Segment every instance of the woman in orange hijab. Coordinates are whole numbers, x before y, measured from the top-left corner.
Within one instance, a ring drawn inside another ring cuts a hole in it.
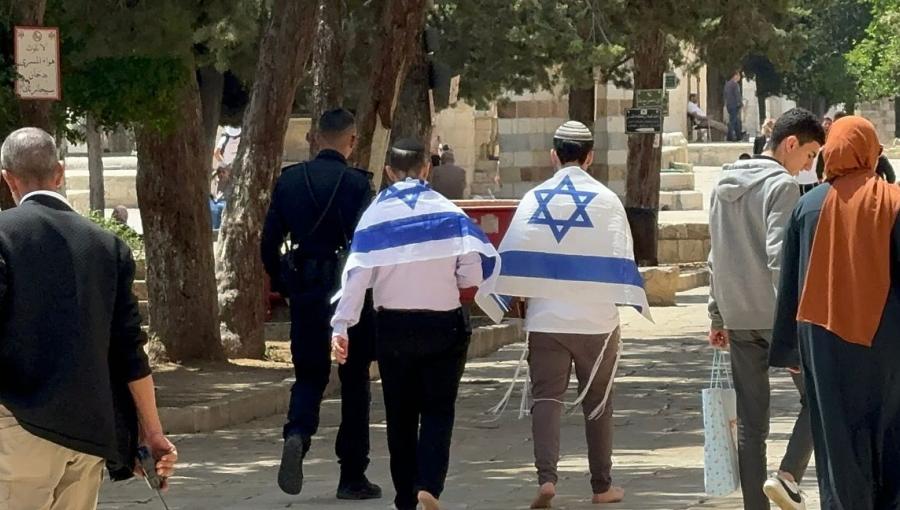
[[[875,169],[881,149],[874,126],[863,117],[849,116],[834,122],[823,150],[827,181],[804,196],[793,214],[783,247],[783,262],[770,364],[777,367],[803,368],[811,413],[822,509],[867,510],[900,508],[900,227],[896,221],[900,210],[900,189],[876,176]]]

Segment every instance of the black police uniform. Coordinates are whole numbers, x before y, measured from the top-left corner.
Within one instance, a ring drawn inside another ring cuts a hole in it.
[[[332,150],[322,150],[314,160],[285,168],[276,185],[262,235],[261,246],[262,258],[274,288],[290,298],[291,318],[291,349],[296,379],[292,389],[287,423],[284,428],[284,438],[299,434],[307,445],[318,429],[320,404],[331,372],[330,319],[334,311],[330,301],[339,286],[339,252],[346,250],[359,218],[372,199],[371,173],[350,167],[342,154]],[[339,367],[342,398],[342,418],[335,449],[341,465],[342,479],[351,483],[362,477],[369,463],[369,418],[370,400],[369,367],[374,358],[374,325],[371,301],[367,301],[358,325],[348,331],[354,347],[346,364]],[[292,250],[286,259],[282,257],[281,248],[289,233]]]

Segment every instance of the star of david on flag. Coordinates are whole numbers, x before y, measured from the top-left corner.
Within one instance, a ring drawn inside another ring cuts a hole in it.
[[[418,181],[415,185],[407,188],[401,189],[394,185],[388,188],[382,193],[377,202],[380,203],[392,199],[396,199],[400,200],[410,207],[411,210],[414,210],[421,194],[431,190],[430,188]]]
[[[574,227],[583,228],[593,228],[593,224],[588,214],[587,209],[588,204],[597,196],[597,192],[581,191],[576,189],[570,177],[566,176],[559,182],[555,188],[534,190],[538,206],[528,223],[532,224],[547,225],[551,230],[558,243],[564,238],[570,229]],[[555,218],[550,210],[550,202],[558,195],[567,195],[571,197],[575,205],[575,209],[568,219]]]

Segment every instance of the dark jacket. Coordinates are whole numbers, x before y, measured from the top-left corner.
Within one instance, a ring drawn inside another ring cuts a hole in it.
[[[432,169],[430,180],[431,188],[450,200],[458,200],[464,198],[466,183],[466,170],[453,164],[445,164]]]
[[[281,263],[281,249],[286,237],[290,236],[291,244],[298,259],[325,261],[334,260],[337,252],[348,247],[360,216],[370,202],[373,195],[370,173],[347,166],[347,161],[340,153],[330,150],[322,150],[314,160],[286,167],[276,184],[262,234],[261,253],[265,268],[272,281],[273,289],[284,292],[289,282],[284,281]],[[342,172],[343,176],[333,202],[318,227],[313,230],[338,183]],[[307,185],[307,176],[312,188]]]
[[[9,409],[23,428],[34,435],[76,451],[105,458],[113,464],[134,466],[137,418],[127,384],[151,374],[144,348],[145,341],[136,299],[132,291],[135,264],[128,246],[120,238],[98,227],[53,196],[35,195],[16,208],[0,212],[0,403]]]
[[[725,105],[727,109],[732,111],[741,108],[743,105],[742,93],[739,84],[733,80],[728,80],[724,87],[724,95]]]

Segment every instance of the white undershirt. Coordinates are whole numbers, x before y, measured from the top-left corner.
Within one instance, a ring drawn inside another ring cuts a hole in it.
[[[618,308],[612,303],[589,304],[575,301],[569,302],[540,298],[530,298],[528,302],[525,324],[525,329],[530,332],[581,334],[606,334],[618,328],[620,323]]]

